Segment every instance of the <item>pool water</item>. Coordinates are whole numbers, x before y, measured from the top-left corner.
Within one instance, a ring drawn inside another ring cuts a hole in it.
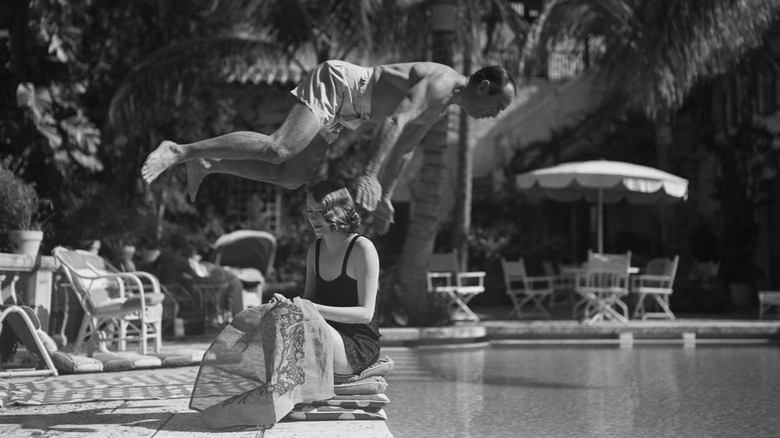
[[[660,347],[513,347],[499,346],[457,349],[416,349],[394,348],[383,349],[395,362],[395,371],[387,376],[390,404],[384,409],[388,415],[387,425],[395,438],[459,437],[780,437],[780,349],[775,346],[698,346],[692,348],[673,345]]]

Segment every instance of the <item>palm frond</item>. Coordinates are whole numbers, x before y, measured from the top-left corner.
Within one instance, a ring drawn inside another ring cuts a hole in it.
[[[315,59],[293,58],[278,47],[262,39],[234,36],[195,39],[168,46],[148,56],[129,73],[115,93],[110,103],[108,117],[109,131],[137,121],[146,115],[157,113],[159,109],[175,105],[184,91],[189,90],[198,82],[219,84],[242,83],[297,83],[309,68],[314,67]]]
[[[546,3],[544,12],[534,24],[534,40],[527,45],[526,63],[544,63],[550,46],[565,38],[583,38],[596,34],[603,38],[606,50],[600,62],[608,81],[633,104],[652,117],[660,107],[671,109],[679,107],[696,82],[734,67],[742,55],[761,45],[763,35],[778,18],[780,3],[776,0],[555,0]]]

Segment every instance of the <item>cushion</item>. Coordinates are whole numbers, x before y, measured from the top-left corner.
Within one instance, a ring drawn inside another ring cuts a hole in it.
[[[155,292],[144,293],[145,302],[146,306],[153,306],[162,303],[166,296],[163,293]],[[137,307],[140,305],[140,295],[135,295],[128,297],[124,305],[124,307],[128,308]]]
[[[385,406],[389,403],[389,398],[384,394],[367,394],[365,395],[338,395],[330,399],[314,401],[306,404],[313,406],[336,406],[344,408],[381,408]]]
[[[57,351],[58,347],[55,341],[45,332],[41,330],[37,330],[37,334],[42,344],[47,352],[52,353]]]
[[[120,371],[136,369],[160,367],[162,363],[161,359],[157,357],[143,355],[132,352],[112,352],[108,353],[102,352],[94,352],[93,357],[103,363],[103,369],[108,372],[113,371]]]
[[[95,276],[106,275],[106,272],[97,272],[90,268],[83,268],[79,269],[75,269],[76,273],[80,276],[78,279],[83,284],[85,289],[89,291],[95,301],[99,302],[105,299],[112,298],[118,296],[118,291],[117,280],[108,278],[94,278]]]
[[[334,374],[334,383],[342,383],[353,382],[364,379],[367,377],[378,376],[383,376],[392,372],[394,368],[394,362],[389,356],[383,355],[378,358],[375,362],[358,375],[352,375]]]
[[[138,308],[140,305],[140,295],[135,295],[125,299],[117,298],[106,299],[98,304],[95,313],[98,315],[115,313],[122,310]],[[165,297],[165,295],[161,293],[145,293],[144,295],[146,306],[153,306],[162,303]]]
[[[296,405],[290,413],[284,418],[290,420],[322,421],[327,420],[387,420],[387,416],[382,408],[372,409],[368,408],[364,409],[353,409],[330,406],[320,406]]]
[[[374,394],[380,394],[384,393],[387,387],[387,382],[382,376],[373,376],[357,381],[338,384],[334,384],[334,391],[336,395]]]
[[[98,359],[82,356],[73,355],[59,351],[57,351],[50,354],[53,363],[58,371],[64,374],[83,373],[89,373],[102,372],[104,368],[102,362]]]
[[[200,350],[189,349],[191,350],[184,350],[173,352],[149,353],[151,355],[160,359],[162,363],[162,367],[178,367],[194,365],[201,363],[201,360],[205,352]]]

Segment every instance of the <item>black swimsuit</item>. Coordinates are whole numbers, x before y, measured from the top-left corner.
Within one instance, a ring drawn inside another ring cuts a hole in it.
[[[380,348],[379,340],[380,336],[375,312],[374,318],[367,324],[357,324],[326,321],[341,334],[345,346],[347,358],[355,374],[358,374],[377,360],[379,356]],[[353,247],[360,235],[356,235],[350,242],[344,257],[342,271],[338,278],[331,281],[326,281],[320,276],[319,265],[321,238],[316,241],[316,258],[315,262],[316,282],[316,289],[315,293],[318,304],[337,307],[352,307],[358,305],[358,299],[357,280],[348,276],[346,271],[348,258]]]

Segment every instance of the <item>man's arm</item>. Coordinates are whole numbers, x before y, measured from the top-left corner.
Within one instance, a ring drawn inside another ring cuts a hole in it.
[[[391,199],[395,188],[402,175],[412,158],[416,148],[430,129],[432,125],[427,124],[423,125],[408,125],[399,138],[381,173],[382,199]]]
[[[425,125],[408,125],[399,138],[396,146],[393,150],[382,171],[381,178],[382,196],[369,222],[371,228],[380,234],[386,234],[394,220],[394,209],[392,205],[392,197],[396,186],[413,156],[416,148],[433,125],[427,124]]]
[[[371,154],[362,176],[358,180],[355,201],[369,211],[373,211],[381,197],[381,188],[378,181],[378,175],[391,151],[395,147],[406,127],[424,113],[429,107],[428,89],[429,85],[428,81],[422,81],[413,87],[391,115],[384,120],[379,132],[375,137],[371,145]]]

